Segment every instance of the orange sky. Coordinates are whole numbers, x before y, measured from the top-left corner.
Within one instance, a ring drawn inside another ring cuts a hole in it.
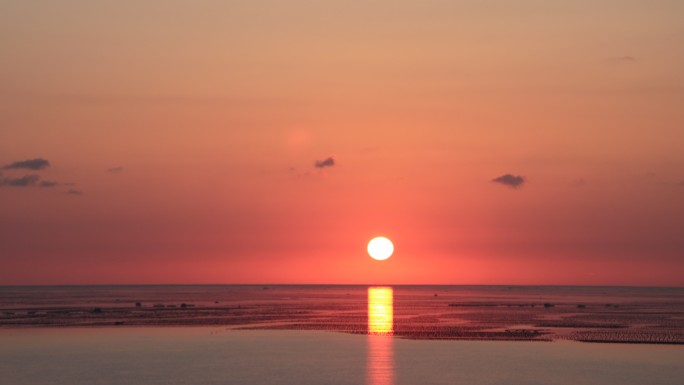
[[[684,4],[680,1],[392,1],[150,1],[95,3],[82,0],[51,2],[9,0],[0,5],[0,174],[0,284],[115,283],[328,283],[684,285]],[[373,261],[366,255],[366,242],[378,234],[393,239],[396,253],[388,262]],[[506,174],[524,179],[518,186],[492,181]],[[49,166],[38,168],[14,163],[34,159],[48,160]],[[315,168],[314,163],[333,157],[333,166]]]

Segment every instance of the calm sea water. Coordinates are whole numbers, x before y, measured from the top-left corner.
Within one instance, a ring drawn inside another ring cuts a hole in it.
[[[445,286],[226,286],[116,286],[0,287],[0,385],[133,384],[355,384],[378,385],[422,384],[491,384],[495,385],[538,384],[678,384],[684,383],[684,345],[585,343],[567,341],[563,335],[582,329],[587,337],[624,342],[634,338],[660,343],[677,343],[682,340],[684,288]],[[533,330],[554,330],[554,342],[542,342],[549,334],[529,334]],[[509,339],[505,341],[434,340],[440,338]],[[260,330],[288,328],[333,330]],[[195,324],[214,325],[198,327],[178,326]],[[194,307],[178,307],[181,302]],[[257,330],[239,330],[253,326]],[[123,325],[115,328],[102,325]],[[531,339],[523,342],[511,339]],[[68,327],[74,325],[97,327]]]
[[[261,384],[358,384],[381,385],[424,384],[490,384],[494,385],[569,384],[625,385],[662,384],[680,385],[684,376],[684,346],[604,344],[480,341],[419,341],[372,335],[360,335],[315,331],[238,331],[207,327],[193,328],[11,329],[0,330],[0,380],[5,385],[82,384],[102,385],[119,384],[234,384],[238,385]]]

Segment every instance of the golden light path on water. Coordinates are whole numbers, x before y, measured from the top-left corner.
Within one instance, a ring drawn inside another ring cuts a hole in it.
[[[368,292],[368,363],[367,367],[368,381],[368,385],[393,385],[394,379],[393,334],[393,289],[390,287],[369,287]]]
[[[393,335],[393,289],[390,287],[369,287],[368,292],[368,331],[370,335]]]

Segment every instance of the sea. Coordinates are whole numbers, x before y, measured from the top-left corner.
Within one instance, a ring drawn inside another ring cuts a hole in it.
[[[684,288],[523,286],[271,285],[169,285],[165,286],[68,286],[0,287],[0,385],[83,384],[353,384],[382,385],[417,384],[604,384],[684,384]]]

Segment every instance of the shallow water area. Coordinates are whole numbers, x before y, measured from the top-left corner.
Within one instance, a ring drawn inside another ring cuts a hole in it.
[[[7,385],[82,384],[106,385],[115,384],[361,384],[376,385],[429,384],[628,384],[680,384],[684,374],[684,345],[586,344],[575,342],[450,341],[438,340],[407,340],[384,335],[359,335],[318,331],[232,330],[212,327],[132,328],[0,329],[0,379]]]
[[[250,329],[318,330],[365,334],[372,330],[410,339],[507,340],[574,340],[578,341],[668,344],[684,344],[684,288],[602,287],[524,286],[385,286],[381,287],[350,285],[169,285],[165,286],[88,286],[0,287],[0,328],[28,327],[32,328],[63,327],[211,326]]]

